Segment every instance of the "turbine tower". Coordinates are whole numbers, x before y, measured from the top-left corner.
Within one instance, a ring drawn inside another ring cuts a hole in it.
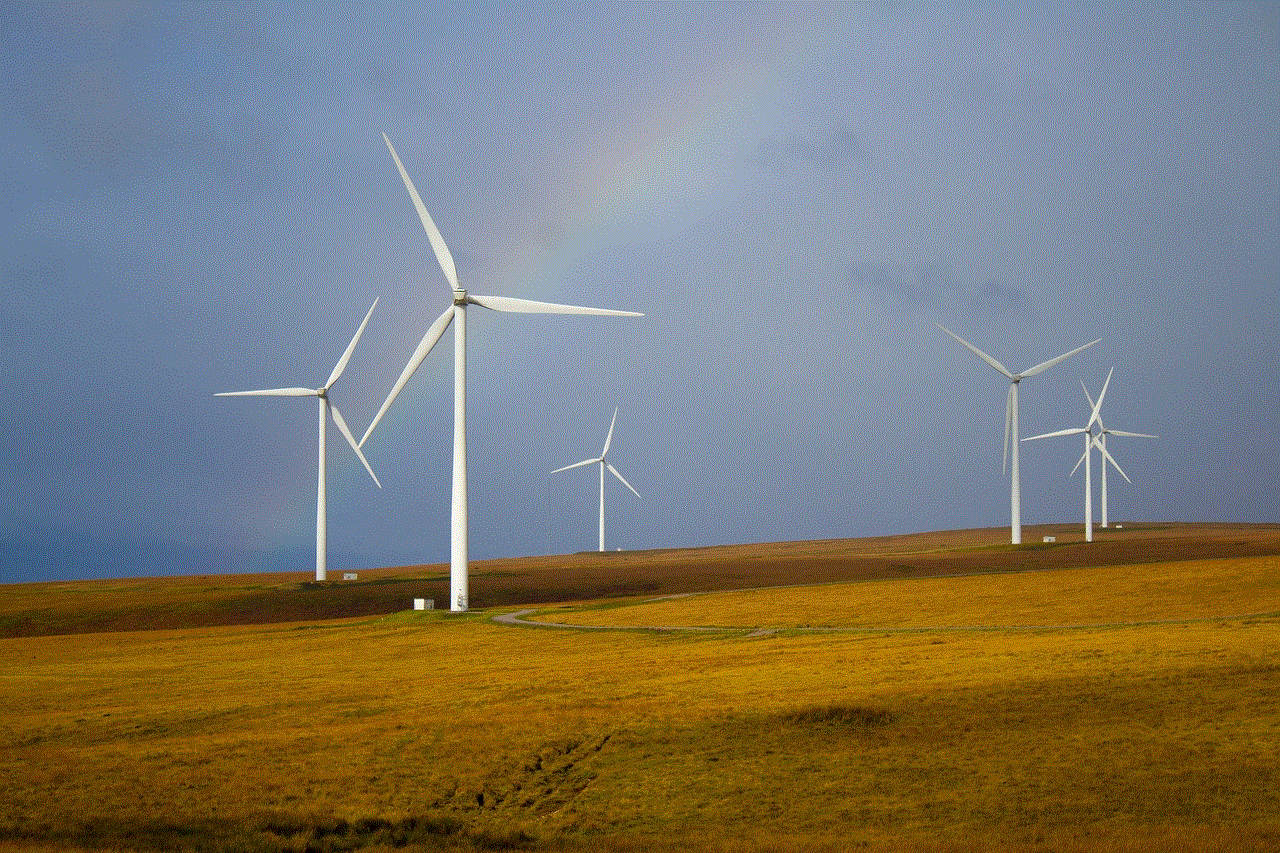
[[[450,609],[458,613],[468,609],[468,511],[466,457],[466,307],[472,304],[500,312],[625,316],[644,316],[635,312],[555,304],[508,297],[487,296],[466,292],[459,283],[454,261],[444,240],[429,214],[390,140],[384,132],[383,137],[419,216],[435,256],[452,291],[452,303],[430,326],[359,443],[362,447],[405,385],[452,321],[456,320],[454,334],[454,430],[452,496],[451,508]]]
[[[1072,475],[1082,462],[1085,467],[1085,492],[1084,505],[1086,542],[1093,542],[1092,488],[1091,481],[1091,465],[1090,452],[1091,446],[1097,446],[1106,460],[1110,460],[1120,471],[1118,466],[1102,446],[1098,443],[1092,430],[1093,424],[1099,420],[1099,413],[1111,376],[1111,370],[1097,400],[1093,405],[1090,418],[1084,428],[1071,428],[1030,437],[1022,440],[1029,441],[1044,438],[1080,434],[1084,435],[1084,451],[1080,460],[1072,470]],[[1105,469],[1105,461],[1101,463]]]
[[[1154,435],[1113,430],[1106,428],[1099,413],[1098,422],[1100,433],[1095,438],[1095,444],[1104,455],[1105,461],[1101,465],[1101,527],[1105,529],[1108,525],[1108,486],[1106,461],[1110,461],[1119,473],[1124,476],[1127,482],[1131,482],[1127,475],[1114,461],[1106,451],[1106,439],[1108,434],[1126,437],[1135,437],[1158,438]],[[1081,386],[1092,407],[1094,400],[1081,380]]]
[[[316,522],[316,581],[325,581],[327,576],[327,564],[326,431],[327,421],[330,414],[339,430],[355,452],[376,484],[382,487],[337,407],[329,401],[328,392],[344,371],[378,301],[376,298],[360,326],[323,386],[318,389],[302,388],[298,387],[234,392],[220,392],[214,396],[262,396],[295,397],[316,396],[319,401],[317,511]]]
[[[1037,375],[1101,340],[1097,339],[1071,351],[1016,374],[1011,372],[995,359],[939,324],[934,323],[943,331],[967,348],[1011,381],[1006,404],[1004,449],[1002,453],[1002,466],[1006,464],[1011,471],[1011,493],[1010,508],[1012,544],[1021,544],[1021,531],[1020,492],[1018,387],[1021,380]],[[1012,452],[1010,457],[1010,438],[1012,434]]]
[[[607,454],[609,449],[618,409],[615,409],[604,445],[600,456],[559,468],[551,472],[553,474],[579,467],[599,463],[599,551],[603,552],[605,548],[604,484],[605,480],[604,474],[606,468],[639,499],[639,494],[607,460]]]

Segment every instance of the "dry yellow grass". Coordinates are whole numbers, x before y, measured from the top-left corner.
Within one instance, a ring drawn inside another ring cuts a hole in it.
[[[1030,608],[1017,622],[1104,622],[1114,627],[1033,630],[714,634],[519,629],[495,625],[486,614],[415,613],[319,623],[0,639],[0,850],[220,850],[457,849],[771,851],[1115,851],[1119,853],[1280,850],[1280,665],[1275,661],[1280,618],[1210,619],[1205,616],[1276,611],[1274,557],[1199,563],[843,585],[789,591],[841,625],[875,605],[877,620],[908,611],[904,625],[932,613],[949,625],[986,624],[1013,603]],[[608,620],[666,605],[693,624],[765,625],[780,615],[776,592],[703,596],[576,614]],[[1179,622],[1125,625],[1142,603]]]
[[[581,625],[649,626],[719,626],[776,628],[821,627],[876,628],[932,628],[954,626],[1060,626],[1199,619],[1260,613],[1280,614],[1280,556],[1255,557],[1080,568],[1051,571],[859,582],[797,588],[775,588],[629,601],[624,607],[555,608],[534,619]]]
[[[1098,530],[1098,541],[1084,546],[1076,525],[1041,525],[1024,529],[1030,544],[1010,547],[1006,529],[943,531],[866,539],[770,543],[667,550],[502,559],[473,563],[471,575],[472,607],[485,608],[610,598],[752,588],[770,585],[1076,568],[1280,554],[1280,525],[1202,524],[1129,524],[1123,529]],[[316,621],[398,613],[412,597],[447,599],[448,566],[398,567],[361,571],[359,583],[314,584],[308,572],[289,575],[211,575],[199,577],[123,579],[46,584],[0,585],[0,637]],[[1040,535],[1056,535],[1058,545],[1041,546]]]

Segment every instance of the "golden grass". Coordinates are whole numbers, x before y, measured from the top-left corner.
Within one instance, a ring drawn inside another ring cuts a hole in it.
[[[1081,568],[1034,572],[860,582],[798,588],[771,588],[625,602],[626,606],[550,609],[534,619],[580,625],[648,626],[725,626],[781,629],[807,627],[890,628],[934,628],[956,626],[1062,626],[1199,619],[1260,613],[1280,614],[1280,556],[1256,557]]]
[[[0,639],[0,853],[60,850],[329,850],[454,849],[770,851],[1114,851],[1118,853],[1280,850],[1280,665],[1275,661],[1280,618],[1214,619],[1207,616],[1275,610],[1274,557],[991,576],[849,584],[787,591],[841,625],[875,607],[920,625],[928,613],[950,625],[983,625],[1016,604],[1033,624],[1105,623],[1114,627],[1030,630],[716,634],[518,629],[494,624],[487,614],[412,613],[330,622]],[[574,614],[608,621],[666,606],[692,624],[766,625],[778,615],[776,592],[701,596]],[[1138,609],[1185,621],[1125,625]]]
[[[431,615],[312,629],[242,629],[115,635],[107,646],[85,636],[6,641],[4,679],[3,720],[5,799],[0,818],[5,834],[81,841],[82,825],[114,842],[146,841],[158,822],[223,837],[230,827],[257,828],[253,843],[271,835],[268,826],[302,827],[294,835],[364,817],[453,819],[475,837],[591,838],[591,845],[675,849],[691,836],[706,848],[746,832],[781,850],[864,842],[882,850],[948,836],[988,849],[1029,849],[1039,835],[1128,838],[1212,832],[1225,825],[1251,844],[1275,828],[1277,746],[1275,622],[1219,623],[1006,635],[791,636],[757,639],[529,631]],[[834,707],[870,709],[873,715],[811,713]]]
[[[1127,525],[1124,530],[1098,530],[1098,541],[1085,546],[1075,525],[1041,525],[1025,529],[1028,545],[1009,546],[1007,530],[942,531],[856,540],[789,542],[648,551],[596,553],[483,561],[471,566],[471,601],[474,608],[595,600],[630,595],[654,596],[778,585],[1057,569],[1271,555],[1280,554],[1280,525],[1196,524]],[[415,596],[447,600],[448,566],[409,566],[360,571],[360,581],[315,584],[308,573],[102,580],[44,584],[0,585],[0,637],[319,621],[396,613]],[[1059,544],[1048,546],[1035,540],[1043,534],[1056,535]]]

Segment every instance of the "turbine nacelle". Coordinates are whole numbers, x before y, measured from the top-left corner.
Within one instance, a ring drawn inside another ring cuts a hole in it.
[[[466,418],[466,306],[474,304],[490,310],[509,313],[588,314],[612,316],[643,316],[638,313],[540,302],[524,299],[467,293],[460,285],[454,260],[439,230],[432,219],[388,136],[384,132],[383,137],[451,292],[451,303],[429,327],[385,400],[356,446],[363,446],[411,377],[451,323],[457,321],[454,332],[454,432],[450,543],[450,610],[463,612],[468,606],[468,542]]]
[[[328,398],[328,392],[341,376],[378,302],[376,298],[356,332],[331,372],[325,384],[317,389],[297,387],[235,392],[219,392],[214,396],[318,397],[321,404],[319,408],[317,506],[316,543],[316,581],[326,580],[327,553],[326,488],[326,418],[330,416],[377,486],[381,485],[338,408]]]
[[[1094,440],[1094,444],[1104,455],[1105,462],[1101,463],[1102,486],[1101,490],[1102,516],[1102,527],[1108,527],[1108,491],[1106,462],[1109,462],[1128,482],[1132,482],[1128,476],[1118,465],[1106,450],[1106,435],[1140,438],[1158,438],[1154,435],[1131,432],[1106,428],[1101,416],[1100,405],[1097,420],[1100,430],[1099,434]],[[1081,380],[1081,388],[1092,407],[1094,399]]]
[[[554,470],[551,474],[589,465],[600,465],[599,477],[600,499],[599,510],[599,551],[604,552],[604,473],[606,469],[620,482],[628,489],[639,498],[639,494],[634,488],[606,458],[611,444],[612,435],[616,421],[618,410],[615,408],[601,456],[580,461]]]
[[[1021,544],[1020,475],[1018,449],[1019,443],[1018,426],[1018,388],[1022,380],[1039,374],[1098,342],[1098,339],[1049,360],[1017,373],[1011,371],[993,357],[939,324],[935,323],[936,326],[1010,381],[1006,399],[1005,416],[1004,447],[1002,451],[1002,467],[1006,470],[1011,469],[1010,516],[1011,540],[1013,544]]]
[[[1101,424],[1100,409],[1115,368],[1111,368],[1096,402],[1091,399],[1091,416],[1083,428],[1070,428],[1030,437],[1022,440],[1027,441],[1058,436],[1083,435],[1085,440],[1082,454],[1069,476],[1073,476],[1082,463],[1085,467],[1085,496],[1084,500],[1086,541],[1093,542],[1092,495],[1090,453],[1093,448],[1097,448],[1103,458],[1100,463],[1104,478],[1107,461],[1128,481],[1128,477],[1107,451],[1105,445],[1099,438],[1106,432]],[[1096,421],[1102,433],[1095,433],[1092,428]]]

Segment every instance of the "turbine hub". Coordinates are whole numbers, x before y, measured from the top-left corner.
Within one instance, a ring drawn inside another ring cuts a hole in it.
[[[465,305],[467,294],[464,289],[453,290],[453,305]]]
[[[322,399],[327,399],[328,388],[319,388],[316,392],[317,396]]]

